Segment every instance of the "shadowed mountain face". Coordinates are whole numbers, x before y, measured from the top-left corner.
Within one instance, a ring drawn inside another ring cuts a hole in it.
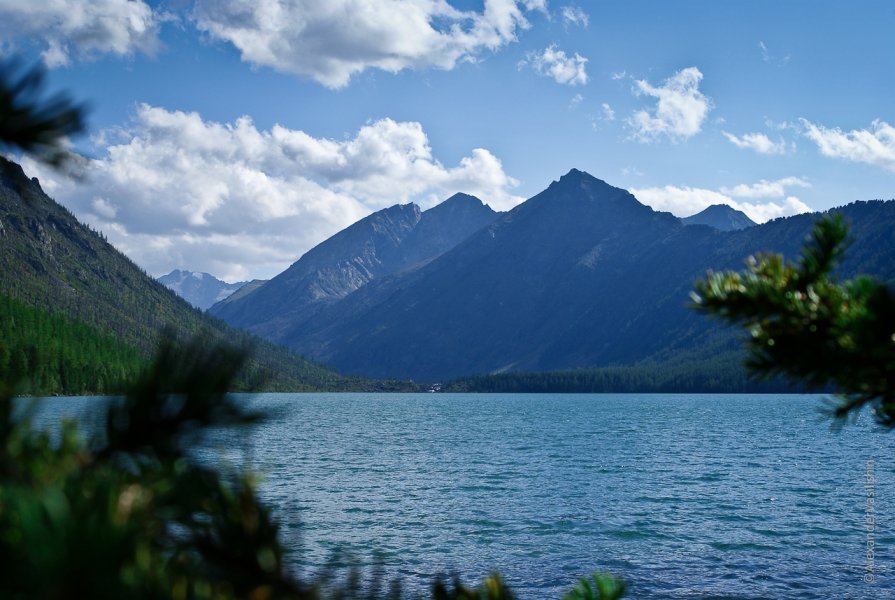
[[[284,332],[313,317],[321,309],[348,296],[376,279],[418,266],[452,248],[471,234],[494,220],[497,214],[477,198],[464,194],[457,194],[423,213],[416,204],[398,205],[377,212],[357,222],[309,251],[288,269],[257,289],[213,306],[209,312],[236,326],[244,328],[278,342]]]
[[[719,204],[710,206],[695,215],[680,219],[687,225],[706,225],[722,231],[733,231],[755,226],[757,224],[744,213],[726,205]]]
[[[802,215],[728,233],[711,228],[686,226],[677,218],[642,205],[634,196],[575,169],[545,190],[437,257],[414,268],[373,277],[344,296],[319,303],[311,318],[285,318],[275,327],[275,340],[347,372],[379,377],[406,377],[433,382],[468,374],[513,371],[538,371],[623,364],[713,353],[718,348],[734,351],[731,335],[688,308],[691,285],[709,269],[740,268],[746,256],[762,250],[779,251],[794,258],[817,215]],[[839,209],[853,225],[854,242],[840,271],[845,275],[864,272],[895,281],[894,202],[858,203]],[[340,234],[316,249],[328,247]],[[283,297],[281,306],[289,306],[289,297]]]
[[[192,305],[201,310],[205,310],[214,304],[225,299],[248,283],[246,282],[228,283],[220,280],[207,273],[177,270],[158,278],[158,281],[179,295]]]

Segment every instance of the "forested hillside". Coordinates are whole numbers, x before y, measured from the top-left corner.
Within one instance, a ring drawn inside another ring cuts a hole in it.
[[[234,329],[219,321],[205,315],[149,276],[107,242],[101,234],[80,223],[71,213],[44,194],[37,181],[28,179],[19,165],[0,157],[0,292],[20,303],[63,318],[47,322],[61,328],[53,334],[58,341],[70,322],[81,322],[105,341],[114,340],[123,348],[132,348],[145,357],[153,350],[163,329],[168,328],[180,336],[205,335],[252,347],[253,357],[239,381],[241,387],[262,385],[264,389],[297,391],[323,389],[377,389],[379,384],[358,379],[347,379],[330,370],[306,360],[288,350]],[[44,392],[59,391],[72,392],[89,390],[93,384],[79,386],[58,382],[48,374],[40,388]],[[98,357],[94,357],[92,365],[106,364]]]
[[[17,383],[17,392],[38,395],[60,392],[73,394],[90,393],[104,393],[117,391],[121,382],[133,379],[145,365],[145,356],[134,347],[123,343],[114,337],[79,321],[30,306],[0,293],[0,381]]]

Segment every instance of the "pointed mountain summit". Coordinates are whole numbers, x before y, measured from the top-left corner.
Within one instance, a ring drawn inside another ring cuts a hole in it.
[[[455,195],[425,212],[415,204],[396,205],[369,215],[310,250],[285,271],[251,292],[213,306],[209,312],[236,326],[248,329],[272,340],[278,340],[282,332],[310,319],[323,307],[342,299],[375,280],[415,266],[435,258],[494,220],[498,214],[476,197],[464,194]]]
[[[722,231],[733,231],[755,226],[757,224],[749,218],[746,214],[727,205],[721,204],[717,204],[708,207],[702,211],[689,217],[681,218],[682,222],[687,225],[706,225]]]

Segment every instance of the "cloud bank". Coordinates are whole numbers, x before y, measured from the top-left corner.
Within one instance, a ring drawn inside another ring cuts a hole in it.
[[[395,204],[416,201],[426,208],[458,191],[474,194],[497,209],[507,209],[523,200],[510,192],[518,183],[506,174],[499,159],[485,149],[475,148],[454,167],[443,166],[434,156],[421,124],[384,119],[366,124],[349,140],[331,140],[277,125],[266,131],[258,130],[247,116],[229,124],[204,121],[200,115],[141,105],[130,125],[119,131],[106,133],[109,142],[102,157],[90,161],[86,182],[78,183],[63,179],[32,161],[25,161],[26,171],[39,177],[46,191],[91,225],[104,231],[115,245],[151,273],[160,274],[178,266],[208,272],[230,280],[274,276],[316,244],[373,211]]]
[[[546,0],[485,0],[482,12],[458,10],[444,0],[258,0],[248,3],[242,0],[197,0],[192,15],[195,25],[212,39],[232,44],[247,63],[310,78],[332,89],[347,86],[353,76],[372,68],[394,73],[407,69],[439,68],[449,70],[464,61],[475,61],[484,50],[494,51],[516,40],[518,32],[530,27],[525,13],[535,10],[546,10]]]

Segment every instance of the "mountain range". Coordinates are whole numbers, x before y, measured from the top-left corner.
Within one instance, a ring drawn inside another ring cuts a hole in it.
[[[687,223],[669,213],[653,211],[627,192],[575,169],[508,213],[494,213],[472,197],[455,197],[422,214],[414,205],[396,206],[371,215],[309,251],[286,271],[237,301],[211,307],[212,314],[345,372],[371,377],[397,377],[433,382],[474,374],[559,370],[690,361],[697,363],[732,356],[739,349],[733,335],[687,308],[693,282],[709,270],[740,268],[748,255],[764,250],[796,255],[818,215],[801,215],[735,230],[727,219],[718,227]],[[839,272],[846,276],[864,272],[895,282],[895,202],[859,202],[837,209],[852,225],[853,242]],[[454,220],[439,218],[441,212],[456,215]]]
[[[204,310],[230,296],[249,282],[228,283],[218,279],[207,273],[175,269],[166,275],[159,277],[158,281],[198,309]]]

